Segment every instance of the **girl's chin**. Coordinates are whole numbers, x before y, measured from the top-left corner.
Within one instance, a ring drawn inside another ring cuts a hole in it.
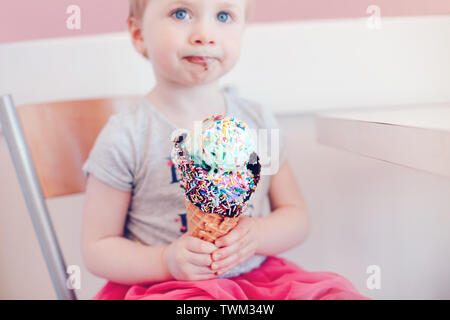
[[[190,77],[189,79],[183,79],[177,78],[175,81],[180,84],[184,86],[191,87],[191,86],[204,85],[217,81],[220,77],[214,76],[207,76],[203,77],[198,77],[194,78]]]

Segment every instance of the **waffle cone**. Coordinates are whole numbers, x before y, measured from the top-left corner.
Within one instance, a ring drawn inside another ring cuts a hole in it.
[[[239,217],[232,218],[214,213],[208,213],[204,212],[187,199],[185,199],[188,227],[187,233],[190,235],[212,243],[214,243],[216,239],[228,233],[238,223]]]

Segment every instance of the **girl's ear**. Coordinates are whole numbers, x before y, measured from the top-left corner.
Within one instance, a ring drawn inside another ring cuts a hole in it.
[[[144,41],[140,24],[135,17],[131,16],[128,19],[128,30],[130,34],[133,45],[136,51],[141,54],[148,58],[147,50],[145,46],[145,42]]]

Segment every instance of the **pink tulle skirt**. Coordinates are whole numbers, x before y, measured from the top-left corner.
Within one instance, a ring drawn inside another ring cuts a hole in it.
[[[279,257],[269,256],[260,267],[235,277],[194,281],[181,281],[177,280],[161,282],[154,282],[135,285],[124,285],[109,281],[93,299],[98,300],[208,300],[291,300],[318,299],[341,300],[345,299],[354,300],[368,299],[360,294],[347,279],[333,272],[308,272],[298,266],[294,263]]]

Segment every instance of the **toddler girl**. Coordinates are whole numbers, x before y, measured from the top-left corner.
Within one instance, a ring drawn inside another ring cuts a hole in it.
[[[181,128],[191,130],[195,123],[216,114],[230,116],[242,120],[255,130],[266,129],[268,133],[277,131],[278,123],[269,110],[226,89],[220,88],[219,79],[230,71],[238,60],[252,0],[130,0],[129,32],[135,49],[151,61],[156,81],[154,88],[132,109],[112,115],[98,137],[83,168],[87,181],[82,227],[82,251],[84,261],[89,271],[109,281],[93,299],[363,299],[350,282],[336,273],[326,272],[308,272],[291,262],[275,256],[302,243],[307,235],[309,222],[306,208],[287,159],[283,134],[278,143],[268,145],[269,167],[264,163],[265,155],[261,154],[262,164],[270,174],[263,174],[256,191],[250,199],[248,208],[235,228],[226,235],[210,243],[188,235],[183,191],[179,185],[179,178],[170,157],[174,132]]]

